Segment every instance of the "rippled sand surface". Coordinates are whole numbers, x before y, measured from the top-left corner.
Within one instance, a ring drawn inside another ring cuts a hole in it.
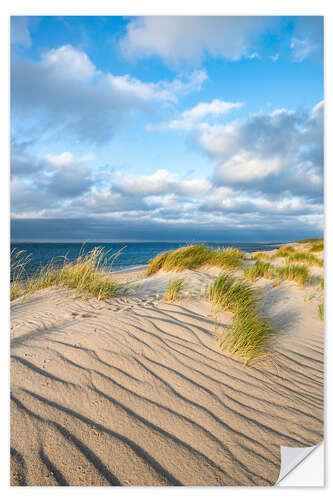
[[[323,439],[323,324],[317,318],[316,308],[321,294],[313,289],[311,299],[306,297],[311,291],[298,290],[295,284],[286,282],[275,288],[270,281],[262,279],[256,283],[263,291],[263,307],[280,333],[272,360],[245,368],[239,359],[219,350],[214,334],[214,315],[209,304],[198,295],[216,274],[216,270],[181,273],[193,294],[176,303],[164,303],[160,297],[173,275],[160,273],[150,278],[135,282],[138,288],[131,296],[106,301],[71,299],[65,291],[56,289],[39,292],[24,302],[17,300],[12,303],[11,325],[11,485],[271,485],[277,481],[280,469],[280,445],[298,447],[312,446]],[[230,313],[221,316],[221,324],[230,322]]]

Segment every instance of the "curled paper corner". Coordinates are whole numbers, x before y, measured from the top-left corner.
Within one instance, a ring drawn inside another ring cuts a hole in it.
[[[323,446],[323,442],[311,447],[297,448],[282,446],[280,447],[281,457],[280,473],[278,478],[275,484],[277,485],[294,469],[308,456],[316,449],[321,446]]]

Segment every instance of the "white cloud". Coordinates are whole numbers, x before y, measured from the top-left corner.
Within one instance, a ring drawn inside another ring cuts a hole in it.
[[[309,40],[305,39],[301,39],[293,38],[290,43],[290,47],[292,50],[292,56],[293,60],[297,62],[301,62],[311,55],[316,49],[316,45],[313,45]]]
[[[150,82],[146,83],[134,78],[130,77],[130,75],[116,76],[110,74],[106,75],[107,81],[114,90],[144,101],[159,101],[172,102],[176,103],[178,100],[178,95],[185,94],[192,91],[197,91],[201,89],[203,83],[208,77],[205,70],[191,72],[186,80],[181,80],[177,78],[170,82],[164,81],[159,81],[156,83]]]
[[[50,165],[54,167],[64,167],[73,166],[91,161],[95,157],[91,154],[87,154],[81,157],[75,157],[72,153],[68,152],[64,152],[58,155],[48,154],[44,155],[44,160]]]
[[[156,103],[163,105],[177,102],[179,96],[194,91],[198,91],[208,76],[204,70],[196,71],[183,78],[178,77],[170,81],[144,82],[127,75],[115,75],[98,70],[85,53],[69,45],[45,52],[39,61],[26,60],[14,55],[12,59],[12,104],[14,112],[13,126],[23,128],[25,124],[24,119],[28,121],[28,130],[31,130],[31,123],[50,134],[52,130],[58,134],[62,132],[64,137],[75,137],[97,143],[102,143],[110,140],[115,131],[132,112],[149,113],[155,112]]]
[[[275,62],[279,59],[280,55],[279,53],[274,54],[276,55],[269,56],[269,60],[270,59],[274,62]]]
[[[261,59],[261,56],[256,52],[253,53],[249,54],[246,57],[249,59]]]
[[[191,130],[197,122],[208,116],[217,117],[227,113],[234,109],[238,109],[244,105],[240,102],[230,102],[222,101],[218,99],[215,99],[210,102],[202,102],[192,108],[182,112],[179,119],[173,120],[167,123],[162,124],[157,127],[158,129],[181,130]],[[157,128],[149,126],[148,129],[152,129]]]
[[[249,152],[242,153],[233,155],[230,159],[224,162],[223,165],[216,167],[216,173],[218,174],[219,182],[222,182],[234,184],[250,182],[263,179],[270,174],[279,172],[283,166],[283,162],[279,156],[271,156],[268,161],[267,158],[260,158],[257,154]]]
[[[123,193],[141,196],[149,196],[173,193],[183,196],[195,196],[201,194],[209,189],[211,185],[210,182],[203,178],[199,179],[185,180],[180,180],[178,175],[169,172],[165,170],[159,170],[150,176],[134,175],[125,177],[123,181],[116,186]]]
[[[278,18],[258,16],[177,16],[173,17],[167,16],[149,16],[132,19],[128,24],[126,34],[120,43],[122,51],[129,57],[158,55],[169,64],[176,64],[182,61],[198,64],[208,52],[212,57],[221,57],[233,60],[237,60],[243,57],[257,57],[256,53],[251,50],[257,37],[279,22]]]
[[[215,161],[214,170],[214,183],[223,186],[233,186],[253,192],[280,193],[288,191],[293,194],[321,198],[323,181],[323,103],[318,103],[310,113],[292,111],[284,109],[280,109],[268,114],[256,114],[242,120],[238,120],[225,125],[211,125],[199,123],[195,129],[195,139],[201,146]]]
[[[41,65],[55,77],[56,79],[61,78],[84,82],[88,82],[99,75],[100,73],[90,60],[86,53],[83,52],[70,45],[66,45],[55,49],[53,49],[43,54]]]

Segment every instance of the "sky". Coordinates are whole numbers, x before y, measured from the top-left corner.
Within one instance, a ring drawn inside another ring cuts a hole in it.
[[[323,25],[322,17],[106,17],[24,17],[13,16],[11,20],[11,234],[14,241],[149,241],[280,242],[309,237],[321,237],[323,232]]]

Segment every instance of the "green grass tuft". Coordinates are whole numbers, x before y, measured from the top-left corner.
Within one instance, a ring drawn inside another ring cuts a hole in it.
[[[23,265],[17,265],[14,253],[13,258],[11,289],[11,300],[22,296],[26,296],[43,289],[53,286],[61,286],[74,291],[74,297],[95,297],[99,300],[113,297],[118,294],[127,292],[126,286],[120,284],[104,271],[110,272],[113,262],[120,252],[110,255],[110,252],[105,252],[102,247],[96,247],[85,255],[81,253],[75,261],[70,262],[64,257],[62,265],[55,266],[54,261],[52,261],[31,276],[26,275],[25,267],[28,263],[27,259]],[[22,255],[18,255],[18,260],[22,259]]]
[[[274,258],[281,257],[288,257],[296,251],[295,248],[289,245],[285,246],[283,246],[278,249],[274,255]]]
[[[190,269],[194,270],[199,268],[206,264],[209,257],[211,250],[205,245],[200,244],[196,245],[191,245],[184,247],[182,247],[169,253],[166,258],[163,264],[162,269],[165,271],[182,271],[186,269]]]
[[[258,252],[253,252],[250,257],[250,260],[259,260],[257,259],[264,260],[273,260],[271,259],[275,257],[271,255],[266,252],[260,251],[256,251]]]
[[[308,268],[304,265],[300,264],[289,264],[285,266],[279,266],[275,268],[275,272],[277,277],[281,280],[286,280],[295,281],[301,289],[309,282],[310,276]]]
[[[295,240],[294,243],[315,243],[313,244],[320,242],[324,240],[321,238],[309,238],[305,239]]]
[[[236,278],[229,273],[222,273],[210,286],[208,290],[208,298],[213,305],[217,306],[217,310],[225,310],[233,312],[242,307],[252,307],[255,302],[255,295],[256,293],[252,287],[247,282]]]
[[[242,309],[234,315],[232,322],[232,327],[228,335],[224,337],[222,345],[225,343],[228,350],[232,353],[239,353],[244,360],[246,365],[250,361],[267,354],[269,342],[276,334],[271,325],[268,321],[254,310],[246,310]]]
[[[253,282],[255,282],[258,278],[263,277],[267,279],[271,279],[273,278],[274,268],[269,262],[265,262],[258,260],[257,260],[253,266],[249,266],[243,270],[243,276],[247,279]]]
[[[320,303],[319,305],[318,303],[318,310],[317,308],[318,315],[318,319],[319,317],[320,321],[324,321],[324,303]]]
[[[224,269],[234,269],[240,266],[245,254],[236,248],[229,248],[220,250],[212,249],[202,244],[201,244],[182,247],[173,251],[161,254],[149,261],[147,272],[147,276],[157,272],[161,269],[165,271],[174,271],[179,272],[187,269],[194,270],[208,266],[215,266]]]
[[[232,353],[236,353],[244,360],[245,364],[257,358],[267,354],[269,341],[275,334],[269,322],[258,313],[258,292],[250,284],[243,280],[236,278],[230,274],[224,273],[219,276],[211,285],[208,292],[209,299],[217,308],[217,313],[221,310],[230,311],[234,313],[232,323],[230,328],[226,328],[216,334],[219,346],[223,349],[225,349]]]
[[[178,299],[180,298],[182,289],[183,289],[184,284],[184,280],[182,279],[175,279],[169,283],[164,295],[163,299],[164,301],[173,302]]]
[[[324,240],[319,240],[319,241],[312,243],[310,247],[309,246],[309,251],[312,252],[320,252],[324,251]]]
[[[155,257],[155,258],[150,260],[147,268],[146,275],[149,276],[153,274],[158,272],[162,267],[169,253],[170,252],[163,252]]]
[[[316,256],[311,254],[311,253],[300,252],[296,252],[288,256],[287,261],[288,263],[297,262],[301,262],[306,263],[310,265],[315,265],[321,267],[323,267],[323,259],[320,259]]]
[[[324,278],[321,278],[319,282],[319,286],[320,290],[324,290]]]

